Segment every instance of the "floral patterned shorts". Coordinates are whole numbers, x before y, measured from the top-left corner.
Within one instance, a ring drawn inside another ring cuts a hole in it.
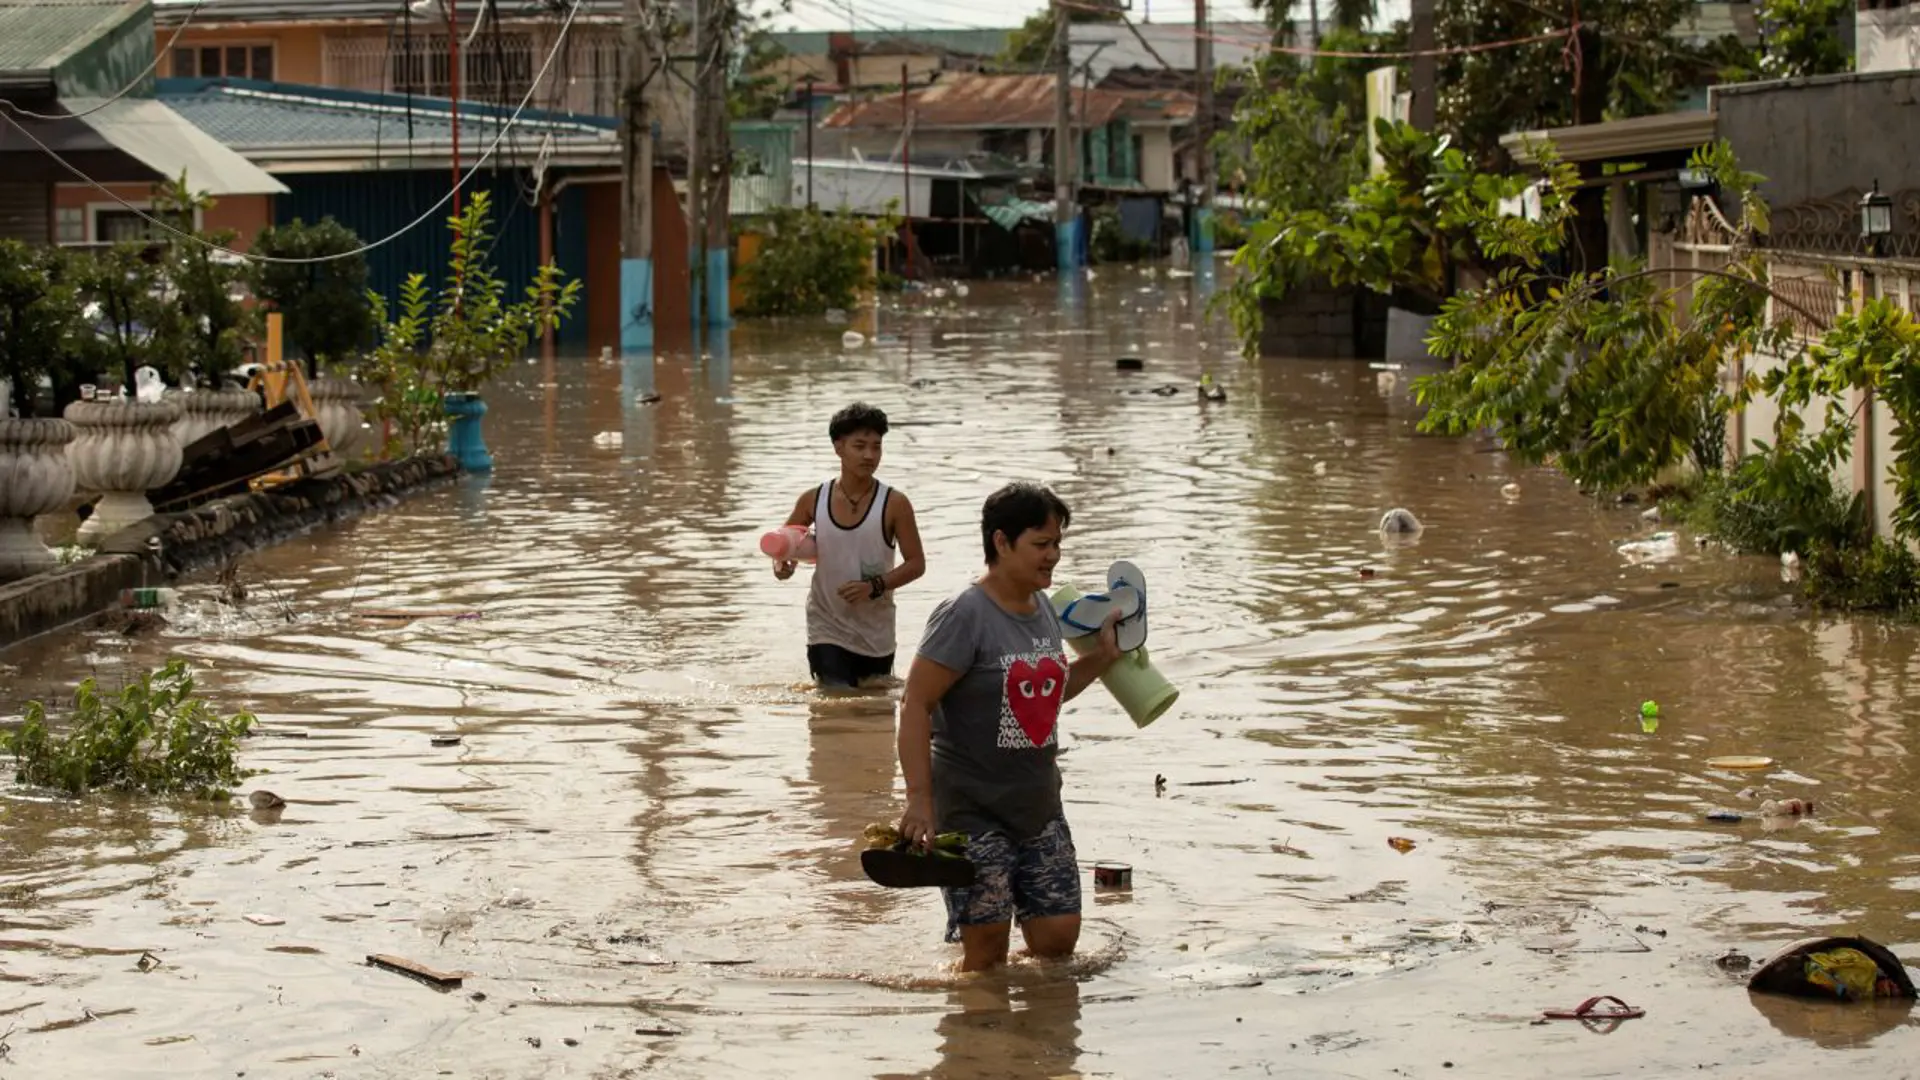
[[[1031,918],[1080,914],[1081,888],[1076,852],[1067,821],[1058,816],[1033,837],[1020,843],[999,832],[970,837],[966,852],[976,869],[976,882],[969,887],[942,889],[949,915],[946,941],[959,942],[961,926],[1006,924],[1011,918],[1023,922]]]

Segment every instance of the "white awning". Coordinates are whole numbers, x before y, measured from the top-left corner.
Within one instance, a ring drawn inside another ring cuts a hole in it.
[[[184,172],[191,190],[214,196],[287,194],[289,188],[161,103],[152,99],[125,98],[102,105],[102,99],[63,98],[61,103],[77,115],[73,118],[91,128],[110,144],[166,178],[177,179]]]

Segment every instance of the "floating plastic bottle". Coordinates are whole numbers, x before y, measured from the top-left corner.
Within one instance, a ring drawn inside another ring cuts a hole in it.
[[[177,590],[170,588],[136,588],[123,590],[120,595],[120,602],[123,607],[139,609],[151,609],[164,607],[171,603],[178,595]]]

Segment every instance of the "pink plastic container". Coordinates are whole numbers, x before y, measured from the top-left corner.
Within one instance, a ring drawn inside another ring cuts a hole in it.
[[[777,561],[815,562],[816,556],[815,537],[811,530],[797,526],[784,526],[764,533],[760,539],[760,549],[762,553]]]

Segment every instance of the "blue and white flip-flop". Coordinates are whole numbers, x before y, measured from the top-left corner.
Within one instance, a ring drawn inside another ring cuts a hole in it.
[[[1147,591],[1143,572],[1132,562],[1121,560],[1113,563],[1108,572],[1109,596],[1130,594],[1137,597],[1138,603],[1130,609],[1122,607],[1122,617],[1116,628],[1118,649],[1123,653],[1130,653],[1145,646],[1148,634],[1148,614]]]
[[[1123,619],[1138,614],[1144,603],[1144,597],[1131,586],[1103,593],[1080,596],[1056,612],[1062,624],[1064,636],[1070,639],[1096,633],[1114,610],[1120,611]]]

